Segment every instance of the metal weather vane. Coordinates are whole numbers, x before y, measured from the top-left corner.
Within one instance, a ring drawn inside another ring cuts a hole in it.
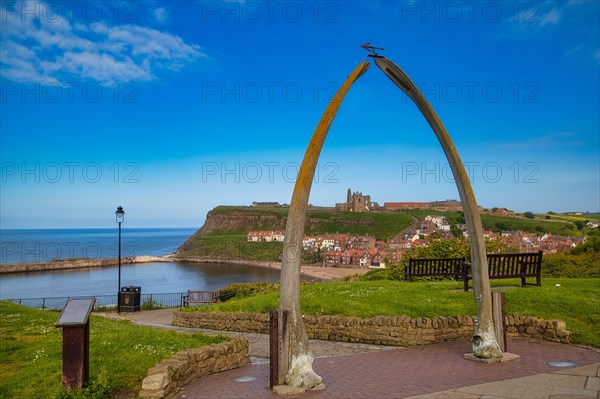
[[[366,50],[370,52],[369,57],[377,58],[380,57],[377,53],[377,50],[379,50],[383,51],[385,49],[383,48],[373,46],[369,45],[372,43],[368,42],[367,42],[363,44],[362,43],[361,47]]]

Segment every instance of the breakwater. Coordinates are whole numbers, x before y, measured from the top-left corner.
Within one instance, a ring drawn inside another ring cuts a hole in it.
[[[68,269],[74,269],[94,267],[98,267],[113,266],[118,264],[118,258],[73,258],[71,259],[61,259],[45,262],[19,263],[7,264],[0,265],[0,274],[33,272],[42,271],[48,271]],[[131,264],[155,262],[170,262],[171,260],[160,257],[150,256],[133,256],[120,258],[123,265],[127,264]]]

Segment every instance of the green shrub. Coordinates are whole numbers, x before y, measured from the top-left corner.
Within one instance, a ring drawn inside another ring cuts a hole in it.
[[[384,269],[373,269],[362,275],[356,274],[343,277],[342,281],[346,282],[369,281],[385,280],[389,279],[389,275],[392,265]]]
[[[153,310],[164,309],[165,307],[155,300],[151,299],[152,300],[144,300],[144,302],[142,306],[141,305],[141,310]]]
[[[69,392],[63,389],[59,394],[55,396],[55,399],[104,399],[110,397],[111,391],[113,391],[110,386],[107,370],[103,368],[96,379],[88,384],[85,388],[73,390]]]
[[[542,266],[542,277],[566,277],[571,278],[596,277],[600,277],[600,257],[594,253],[586,253],[575,255],[568,253],[557,253],[553,254],[548,254],[544,255]]]
[[[405,266],[401,263],[396,265],[391,266],[389,271],[388,278],[388,279],[396,281],[401,281],[405,280],[404,267]]]
[[[470,258],[469,242],[464,239],[452,238],[454,239],[443,239],[431,240],[429,246],[414,248],[406,252],[404,256],[405,259],[414,258],[458,258],[465,257],[468,261]]]
[[[369,281],[382,280],[388,279],[391,269],[392,265],[388,268],[382,269],[375,269],[368,272],[364,275]]]
[[[587,242],[582,244],[578,245],[569,252],[574,255],[578,255],[586,253],[600,253],[600,237],[594,236],[590,236],[592,237],[588,237]]]
[[[254,296],[260,294],[264,294],[268,293],[273,292],[279,289],[279,283],[269,282],[258,282],[254,283],[241,283],[231,284],[225,287],[220,290],[220,300],[227,300],[234,297],[239,298]]]
[[[600,277],[600,238],[596,237],[588,237],[587,242],[578,245],[570,251],[544,255],[542,266],[542,276],[547,277],[568,277],[572,278],[585,277]]]

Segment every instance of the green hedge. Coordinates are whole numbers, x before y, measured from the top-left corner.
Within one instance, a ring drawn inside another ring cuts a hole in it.
[[[542,277],[566,277],[571,278],[596,277],[600,277],[600,257],[598,253],[585,253],[577,255],[566,252],[564,253],[548,254],[544,256],[542,266]]]
[[[264,294],[268,293],[273,292],[279,289],[279,283],[269,282],[257,282],[255,283],[241,283],[231,284],[225,287],[220,290],[220,296],[221,300],[227,300],[233,297],[239,298],[246,297],[254,296],[260,294]]]

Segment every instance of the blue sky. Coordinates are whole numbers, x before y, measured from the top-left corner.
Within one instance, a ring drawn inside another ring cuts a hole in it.
[[[386,49],[382,53],[402,67],[424,92],[450,133],[469,172],[478,202],[485,207],[505,207],[519,211],[600,211],[599,4],[595,1],[484,2],[332,1],[275,2],[261,1],[139,1],[107,2],[85,1],[75,3],[34,1],[1,2],[0,133],[2,176],[0,200],[1,228],[112,227],[115,208],[123,205],[129,227],[201,226],[207,211],[219,204],[247,205],[254,201],[289,202],[298,166],[310,137],[331,96],[366,54],[359,44],[369,41]],[[426,201],[459,198],[446,161],[431,130],[415,106],[374,65],[350,90],[328,135],[311,195],[312,204],[331,205],[344,199],[348,187],[370,194],[374,201]]]

